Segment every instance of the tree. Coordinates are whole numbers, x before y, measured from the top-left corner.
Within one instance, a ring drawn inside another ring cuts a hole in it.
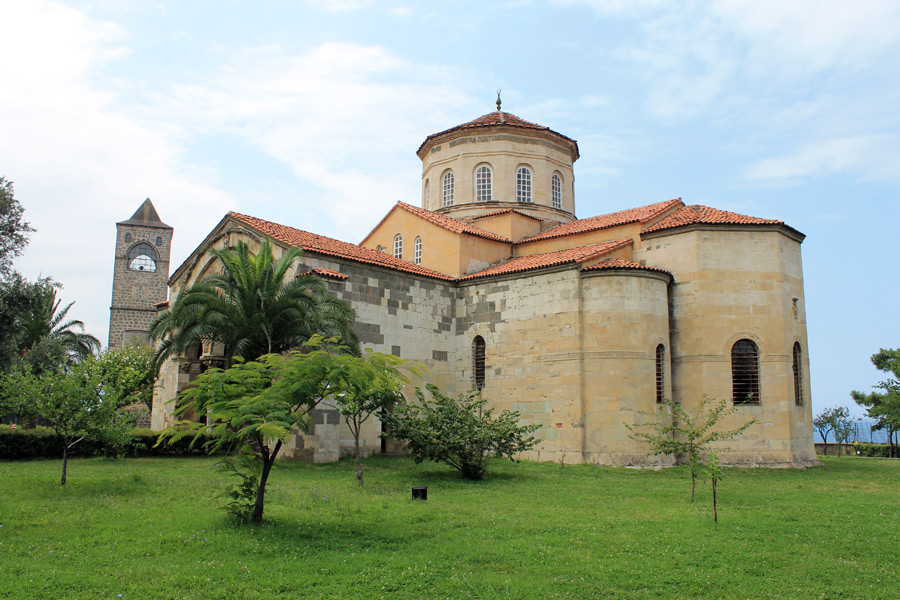
[[[145,406],[149,412],[152,408],[152,400],[155,377],[155,351],[148,345],[127,345],[119,348],[109,349],[97,356],[92,362],[92,368],[96,369],[97,375],[105,388],[113,390],[116,396],[124,406],[137,404]]]
[[[516,454],[529,450],[540,442],[530,435],[540,427],[536,424],[519,425],[520,414],[516,411],[504,411],[493,419],[493,409],[483,409],[486,402],[474,389],[456,398],[445,396],[433,383],[425,386],[433,398],[433,403],[427,402],[421,389],[416,388],[417,404],[403,401],[396,404],[387,419],[394,437],[406,442],[417,463],[427,460],[447,464],[467,479],[478,480],[483,478],[487,468],[487,459],[491,457],[507,457],[513,460]]]
[[[18,340],[21,334],[21,326],[27,316],[37,310],[42,303],[47,289],[58,286],[51,278],[41,278],[34,282],[29,281],[18,273],[13,272],[4,277],[0,276],[0,373],[9,371],[20,359]]]
[[[827,440],[828,434],[832,432],[834,428],[834,421],[833,412],[837,409],[831,408],[826,408],[813,418],[813,428],[819,433],[823,440],[824,444],[824,454],[827,454],[828,442]]]
[[[328,338],[336,337],[343,344],[358,354],[358,339],[352,328],[354,314],[348,303],[330,294],[319,277],[311,274],[288,277],[289,269],[303,255],[300,248],[288,248],[277,262],[274,258],[274,246],[268,238],[261,245],[256,257],[242,240],[234,248],[216,249],[210,251],[222,264],[223,272],[205,277],[179,294],[170,309],[161,314],[151,325],[151,337],[159,342],[157,354],[157,368],[169,356],[181,354],[190,346],[203,343],[220,344],[224,347],[224,368],[230,367],[235,356],[251,361],[265,354],[285,352],[297,348],[316,333]]]
[[[715,453],[710,452],[707,457],[706,470],[707,476],[710,480],[712,485],[712,493],[714,513],[714,522],[717,522],[717,482],[723,479],[723,471],[720,466],[718,457]]]
[[[15,257],[21,254],[28,242],[28,234],[34,231],[30,224],[24,221],[24,209],[14,196],[13,183],[0,176],[0,277],[10,275],[12,268],[12,262]]]
[[[868,416],[877,422],[872,428],[876,430],[884,429],[888,432],[889,456],[894,458],[897,454],[895,448],[896,444],[895,437],[900,430],[900,380],[900,350],[894,349],[881,349],[878,353],[872,355],[871,362],[880,370],[892,374],[893,378],[879,382],[876,386],[882,389],[884,393],[875,392],[868,394],[856,391],[851,391],[851,397],[860,405],[866,407]]]
[[[2,381],[0,396],[8,410],[31,417],[40,417],[55,431],[63,446],[61,485],[66,485],[69,451],[84,438],[106,440],[111,436],[111,432],[126,425],[118,412],[118,400],[114,394],[105,390],[96,375],[82,365],[77,365],[68,372],[45,372],[40,375],[21,370],[5,375]]]
[[[832,417],[833,421],[833,429],[836,440],[838,444],[838,452],[840,456],[843,452],[844,445],[848,443],[850,438],[855,430],[853,419],[851,418],[847,407],[839,407],[835,409]]]
[[[84,332],[84,324],[81,320],[67,319],[68,313],[75,302],[70,303],[60,311],[61,301],[57,300],[57,290],[55,286],[44,288],[41,300],[34,309],[25,315],[20,324],[20,332],[17,344],[22,363],[36,373],[68,367],[84,360],[100,349],[100,341],[94,336]]]
[[[311,423],[310,412],[325,398],[340,388],[340,365],[333,360],[333,348],[326,349],[321,336],[315,336],[304,345],[304,351],[293,351],[287,355],[269,354],[247,363],[238,358],[229,369],[212,368],[203,373],[182,393],[175,414],[182,417],[194,413],[207,416],[207,424],[183,419],[161,433],[158,444],[167,439],[174,441],[192,435],[195,442],[204,433],[211,438],[206,447],[211,453],[224,450],[236,455],[226,466],[242,478],[240,489],[232,497],[231,510],[240,517],[257,524],[262,523],[267,479],[283,444],[296,430],[307,432]]]
[[[656,424],[647,424],[653,427],[653,432],[640,432],[635,429],[644,425],[634,426],[622,423],[630,431],[629,438],[645,442],[650,446],[650,455],[684,455],[690,468],[692,487],[691,502],[694,502],[697,477],[702,466],[704,457],[709,451],[709,445],[714,442],[729,440],[741,434],[757,420],[752,419],[731,430],[721,431],[714,429],[723,418],[736,412],[738,407],[727,407],[726,400],[716,400],[704,394],[700,402],[694,411],[689,413],[674,401],[667,399],[660,405],[655,413],[641,413],[656,416]]]

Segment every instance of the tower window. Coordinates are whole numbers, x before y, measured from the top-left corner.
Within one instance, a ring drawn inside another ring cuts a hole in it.
[[[427,179],[424,186],[423,201],[423,207],[427,207],[429,205],[427,205],[430,193],[430,183]]]
[[[444,175],[442,181],[442,206],[447,207],[453,205],[454,199],[455,178],[452,171],[447,171]]]
[[[481,165],[476,169],[475,176],[475,198],[476,202],[487,202],[492,201],[492,172],[490,167],[486,165]]]
[[[562,179],[558,173],[554,173],[551,180],[552,196],[552,207],[562,209]]]
[[[414,262],[416,265],[420,265],[422,260],[422,242],[421,237],[416,237],[414,244]]]
[[[130,243],[132,240],[132,236],[130,233],[126,233],[125,237],[125,241],[126,243]]]
[[[393,256],[399,259],[402,259],[403,251],[403,243],[402,236],[398,234],[394,239],[393,252]]]
[[[795,403],[798,407],[804,405],[802,360],[802,350],[800,344],[795,342],[793,349],[793,369],[794,387]]]
[[[156,239],[156,246],[159,247],[162,245],[162,237],[160,236],[159,235]]]
[[[476,336],[473,341],[473,382],[476,389],[481,390],[485,385],[485,342],[482,336]]]
[[[516,170],[516,198],[518,202],[524,202],[528,203],[532,202],[532,173],[529,168],[522,166]]]
[[[752,340],[743,339],[736,342],[732,349],[733,404],[749,404],[756,405],[760,404],[759,369],[758,348]]]
[[[659,344],[656,349],[656,403],[660,404],[663,402],[665,390],[665,380],[664,376],[665,372],[665,348],[663,344]]]
[[[140,271],[155,272],[157,256],[155,251],[151,245],[145,242],[141,242],[131,247],[127,253],[128,269],[136,271]]]

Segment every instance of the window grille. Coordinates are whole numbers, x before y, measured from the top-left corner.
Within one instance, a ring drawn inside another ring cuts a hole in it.
[[[518,202],[530,203],[532,200],[532,174],[529,168],[523,166],[518,168],[516,174],[516,197]]]
[[[552,177],[552,207],[562,209],[562,180],[558,173],[554,173]]]
[[[732,349],[733,404],[751,404],[756,405],[760,404],[759,369],[758,350],[756,345],[752,340],[743,339],[735,343]]]
[[[442,184],[442,206],[445,207],[452,206],[454,201],[455,176],[452,171],[448,171],[443,177]]]
[[[800,407],[804,404],[803,389],[802,356],[802,351],[799,343],[795,343],[793,347],[793,369],[795,404]]]
[[[403,253],[403,243],[402,236],[398,234],[395,236],[394,241],[393,252],[393,256],[397,258],[402,259]]]
[[[422,258],[422,242],[421,237],[416,237],[414,244],[414,263],[420,266]]]
[[[476,202],[487,202],[492,201],[492,172],[489,166],[481,165],[476,169],[475,178],[475,198]]]
[[[131,247],[127,254],[128,267],[130,270],[151,272],[155,272],[156,268],[156,262],[157,256],[155,251],[151,245],[145,242],[141,242]]]
[[[476,336],[473,341],[473,382],[476,389],[481,390],[485,385],[485,340],[480,336]]]
[[[659,344],[656,349],[656,400],[657,404],[661,404],[663,402],[665,390],[665,380],[664,376],[665,370],[665,349],[663,344]]]

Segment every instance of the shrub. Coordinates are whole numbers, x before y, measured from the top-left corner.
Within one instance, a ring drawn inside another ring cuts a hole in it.
[[[888,444],[859,443],[856,449],[860,452],[859,456],[888,458],[890,455],[890,448]]]

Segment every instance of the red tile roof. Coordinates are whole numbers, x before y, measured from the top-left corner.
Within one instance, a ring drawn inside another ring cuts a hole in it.
[[[642,231],[642,233],[647,233],[686,226],[694,224],[722,224],[745,225],[784,225],[784,221],[753,217],[700,205],[691,205],[682,207],[665,218]]]
[[[667,211],[677,206],[683,206],[681,199],[677,198],[671,200],[597,216],[573,221],[556,226],[532,237],[521,240],[515,243],[520,244],[572,235],[609,228],[630,223],[646,223],[658,217]]]
[[[333,270],[329,269],[320,268],[316,268],[297,275],[307,275],[314,274],[319,276],[332,278],[340,280],[345,280],[349,279],[349,276]]]
[[[420,146],[417,153],[430,141],[441,136],[458,131],[473,130],[490,127],[503,126],[548,132],[566,140],[572,143],[575,147],[575,155],[576,159],[578,154],[576,141],[547,127],[523,119],[513,114],[500,111],[493,111],[473,120],[430,135],[426,139]]]
[[[474,221],[481,219],[500,215],[510,213],[519,215],[531,219],[538,221],[541,221],[541,219],[515,209],[502,209],[474,217],[471,219]]]
[[[596,264],[583,269],[585,272],[598,270],[611,269],[624,269],[645,270],[663,273],[670,275],[672,274],[661,268],[647,266],[630,260],[614,258],[609,258],[603,260]]]
[[[514,258],[505,262],[459,278],[462,281],[492,276],[509,274],[570,263],[581,263],[634,243],[632,239],[612,241],[556,251],[535,254]]]
[[[495,241],[511,244],[512,240],[493,233],[448,216],[425,209],[401,202],[397,202],[397,206],[432,223],[450,231],[484,238]]]
[[[447,275],[397,258],[389,254],[350,243],[311,233],[232,211],[228,213],[229,216],[278,241],[291,246],[301,246],[304,250],[319,254],[347,259],[352,261],[379,266],[427,277],[449,281],[455,279]]]
[[[168,307],[169,303],[169,301],[168,300],[159,302],[153,304],[154,307],[158,310]]]

